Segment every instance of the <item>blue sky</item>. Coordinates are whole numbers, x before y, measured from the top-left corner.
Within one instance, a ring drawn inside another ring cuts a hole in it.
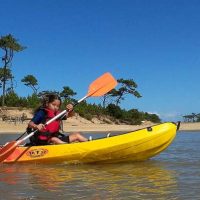
[[[133,79],[138,85],[138,90],[143,97],[139,99],[129,96],[122,102],[121,106],[126,109],[135,108],[142,111],[158,114],[164,120],[179,120],[181,115],[200,112],[200,95],[199,91],[200,59],[200,1],[196,0],[85,0],[47,0],[28,1],[22,0],[0,0],[0,37],[11,33],[22,44],[28,48],[22,52],[16,53],[13,60],[12,69],[16,82],[16,90],[19,95],[26,96],[33,91],[21,83],[21,79],[28,74],[32,74],[38,79],[40,90],[56,90],[61,91],[63,86],[70,86],[77,94],[76,98],[80,99],[87,93],[88,85],[99,76],[108,71],[112,73],[115,78]],[[0,56],[4,55],[1,50]]]

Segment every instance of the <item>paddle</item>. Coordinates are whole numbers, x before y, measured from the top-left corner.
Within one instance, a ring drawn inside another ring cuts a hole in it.
[[[74,106],[75,106],[84,100],[89,97],[96,97],[101,96],[105,94],[114,88],[117,84],[117,82],[110,73],[105,73],[90,84],[89,87],[87,94],[77,102]],[[4,145],[0,150],[0,162],[4,161],[4,160],[10,156],[19,144],[20,144],[35,134],[38,130],[35,130],[28,135],[22,139],[17,141],[12,141]],[[47,122],[45,125],[47,125],[49,124],[60,117],[66,114],[66,112],[68,111],[64,110],[56,116]]]

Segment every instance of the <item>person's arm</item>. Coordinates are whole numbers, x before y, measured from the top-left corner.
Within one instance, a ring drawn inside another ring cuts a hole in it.
[[[46,126],[42,123],[44,120],[45,116],[45,112],[43,110],[39,110],[34,116],[28,124],[28,127],[31,128],[32,128],[36,130],[41,130]]]
[[[31,128],[32,128],[36,130],[40,130],[39,131],[43,129],[44,127],[45,129],[45,125],[41,123],[37,125],[38,124],[36,124],[32,121],[31,121],[28,123],[28,127]]]

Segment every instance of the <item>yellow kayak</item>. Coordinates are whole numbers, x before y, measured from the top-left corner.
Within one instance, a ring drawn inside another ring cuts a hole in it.
[[[27,147],[23,146],[18,146],[15,150],[3,163],[33,162],[38,163],[52,162],[81,163],[115,163],[119,162],[140,161],[145,160],[154,156],[158,154],[168,147],[175,137],[176,136],[177,126],[176,124],[171,122],[167,122],[131,132],[121,134],[116,136],[112,136],[93,140],[88,142],[65,144],[54,145],[38,146],[31,146]]]

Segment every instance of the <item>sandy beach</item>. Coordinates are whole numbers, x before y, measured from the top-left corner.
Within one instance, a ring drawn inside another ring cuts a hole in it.
[[[73,117],[69,118],[65,121],[63,121],[63,128],[64,132],[77,132],[75,131],[82,132],[109,132],[122,131],[126,132],[144,128],[155,124],[149,122],[145,122],[141,125],[123,125],[111,124],[107,124],[95,118],[93,118],[91,122],[83,118],[76,114]],[[14,107],[10,107],[8,108],[0,109],[1,118],[0,119],[0,133],[22,133],[26,131],[27,125],[29,121],[30,120],[25,120],[22,124],[22,121],[15,119],[20,119],[21,116],[25,114],[28,119],[31,119],[33,115],[31,109],[18,109]],[[181,123],[180,129],[178,130],[183,131],[200,131],[200,122],[195,122],[197,123]],[[2,119],[3,114],[9,117],[4,122]]]
[[[126,125],[108,124],[102,123],[97,120],[94,120],[97,122],[92,122],[82,118],[77,119],[73,117],[73,118],[68,119],[67,121],[63,121],[63,131],[66,132],[106,132],[125,131],[130,131],[142,128],[150,125],[151,124],[138,125],[134,126]],[[28,121],[24,121],[23,123],[19,122],[0,121],[0,133],[22,133],[26,131],[26,129]]]
[[[126,132],[135,130],[147,127],[153,125],[153,123],[145,123],[142,125],[126,125],[108,124],[104,124],[98,121],[94,122],[89,121],[82,118],[77,119],[73,117],[63,122],[63,128],[64,132],[77,132],[75,131],[82,132],[109,132],[122,131]],[[26,129],[28,121],[24,121],[23,123],[19,122],[0,121],[0,133],[22,133],[26,131]],[[200,123],[181,123],[180,129],[178,130],[183,131],[200,131]]]

